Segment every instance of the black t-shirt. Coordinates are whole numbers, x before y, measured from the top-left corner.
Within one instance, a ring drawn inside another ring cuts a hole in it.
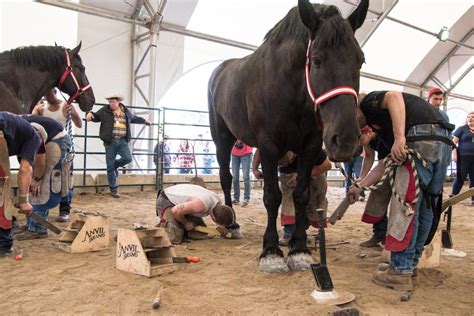
[[[369,146],[377,152],[378,160],[382,160],[383,159],[391,153],[391,149],[394,143],[393,132],[392,135],[388,135],[386,136],[386,140],[383,139],[377,135],[375,139],[374,140],[370,142]]]
[[[283,167],[279,167],[279,172],[283,174],[288,174],[297,173],[298,157],[296,155],[292,162],[288,165]],[[325,152],[321,151],[319,155],[316,158],[314,164],[316,165],[320,165],[326,160],[327,156]]]
[[[36,123],[41,125],[45,130],[48,136],[47,140],[44,142],[47,143],[53,139],[57,134],[61,133],[64,129],[61,123],[60,123],[55,120],[48,117],[33,115],[22,115],[22,118],[31,123]]]
[[[18,116],[7,112],[0,112],[0,129],[3,131],[5,140],[6,140],[9,153],[9,156],[17,156],[19,160],[21,159],[25,159],[33,165],[37,153],[42,143],[36,132],[30,124]]]
[[[371,142],[370,146],[378,152],[378,159],[384,159],[390,152],[394,142],[393,127],[391,117],[388,109],[382,107],[383,100],[387,91],[375,91],[368,94],[361,102],[360,108],[366,119],[367,124],[372,127],[377,135],[377,139]],[[421,98],[411,94],[402,92],[405,105],[406,118],[405,125],[405,133],[412,127],[416,125],[427,124],[439,124],[444,126],[446,124],[442,116],[439,111],[426,101]]]

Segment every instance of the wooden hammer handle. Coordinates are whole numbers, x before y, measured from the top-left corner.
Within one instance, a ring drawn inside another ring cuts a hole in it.
[[[333,213],[329,219],[329,222],[333,225],[340,219],[341,219],[347,210],[350,205],[349,200],[346,196]]]

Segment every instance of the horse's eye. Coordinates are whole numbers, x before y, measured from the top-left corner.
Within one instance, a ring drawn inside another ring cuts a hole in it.
[[[317,56],[313,56],[313,62],[315,66],[315,67],[319,67],[321,64],[321,59]]]

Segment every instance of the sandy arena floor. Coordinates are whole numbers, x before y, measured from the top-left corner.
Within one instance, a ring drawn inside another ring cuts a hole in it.
[[[0,313],[4,315],[60,315],[82,314],[86,315],[179,314],[193,315],[214,314],[238,314],[325,315],[338,307],[321,307],[309,295],[315,288],[315,282],[310,271],[280,275],[269,275],[258,272],[258,261],[266,219],[266,214],[262,201],[262,192],[253,190],[249,208],[235,208],[244,236],[244,240],[228,240],[217,238],[210,240],[190,242],[176,248],[178,254],[199,256],[202,262],[195,264],[184,264],[174,273],[152,278],[148,278],[115,270],[115,241],[105,251],[82,254],[68,254],[57,249],[52,245],[58,238],[51,234],[49,239],[17,242],[15,246],[25,251],[23,261],[16,261],[9,258],[0,259],[0,272],[2,280],[0,288],[3,298],[0,303]],[[346,241],[350,242],[327,252],[329,268],[335,288],[355,293],[356,299],[349,306],[357,308],[366,314],[375,315],[472,315],[474,311],[474,246],[472,234],[474,230],[474,209],[465,202],[454,208],[452,235],[456,248],[468,253],[466,258],[441,257],[441,267],[421,271],[416,292],[409,302],[399,302],[400,292],[380,287],[371,282],[371,277],[379,261],[381,249],[362,249],[357,244],[370,236],[371,226],[359,222],[364,203],[359,202],[348,211],[342,221],[326,230],[327,242]],[[99,211],[111,215],[111,234],[114,238],[118,227],[130,228],[136,221],[154,226],[158,221],[154,213],[156,193],[149,192],[123,194],[121,199],[114,199],[108,195],[94,194],[78,195],[72,205],[77,209]],[[343,192],[341,188],[329,188],[330,212],[342,200]],[[151,303],[160,290],[162,305],[158,311],[151,310]],[[52,217],[57,216],[57,210],[53,210]],[[309,234],[315,234],[317,230],[311,229]],[[312,254],[317,262],[319,255]],[[360,253],[368,255],[360,258]]]

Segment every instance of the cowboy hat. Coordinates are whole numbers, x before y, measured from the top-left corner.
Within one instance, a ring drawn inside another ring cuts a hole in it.
[[[111,96],[106,96],[105,99],[108,100],[115,99],[119,101],[119,102],[124,100],[124,99],[123,95],[122,95],[118,93],[114,93],[114,94],[109,95]]]

